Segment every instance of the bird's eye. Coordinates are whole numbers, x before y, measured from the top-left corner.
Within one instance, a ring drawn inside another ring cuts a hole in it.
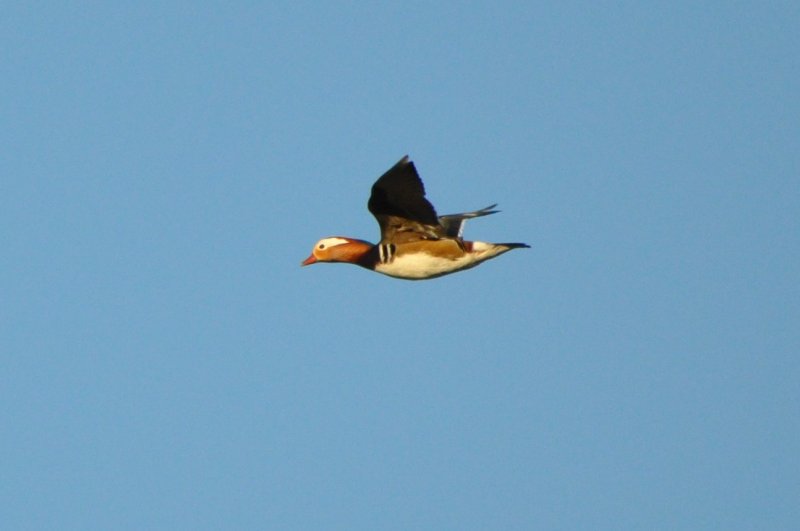
[[[325,248],[325,244],[321,244],[318,246],[318,250],[319,249],[321,250]]]

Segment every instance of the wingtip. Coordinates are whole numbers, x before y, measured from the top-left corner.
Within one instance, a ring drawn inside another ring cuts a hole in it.
[[[407,154],[402,157],[402,158],[398,160],[395,164],[389,171],[391,171],[391,169],[398,169],[409,165],[413,165],[413,163],[410,159],[409,155]]]

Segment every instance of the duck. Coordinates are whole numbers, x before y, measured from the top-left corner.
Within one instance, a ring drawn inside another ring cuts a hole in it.
[[[462,236],[465,222],[470,219],[497,213],[496,204],[475,211],[438,216],[434,207],[426,198],[424,185],[413,163],[407,154],[387,171],[373,184],[367,206],[380,226],[380,241],[376,245],[364,240],[340,236],[325,237],[316,243],[310,256],[300,263],[302,267],[317,263],[348,263],[395,278],[410,280],[432,279],[471,268],[514,249],[530,248],[526,243],[494,243],[464,240]]]

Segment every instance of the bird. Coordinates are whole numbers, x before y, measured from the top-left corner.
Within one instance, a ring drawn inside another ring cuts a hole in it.
[[[497,213],[495,204],[476,211],[438,216],[434,207],[425,197],[425,188],[413,162],[406,155],[387,171],[373,184],[367,207],[379,224],[381,236],[378,244],[355,238],[336,236],[323,238],[314,245],[311,255],[300,264],[304,266],[325,262],[354,264],[391,277],[409,280],[432,279],[474,267],[511,250],[531,247],[524,243],[493,243],[463,240],[462,235],[466,220]]]

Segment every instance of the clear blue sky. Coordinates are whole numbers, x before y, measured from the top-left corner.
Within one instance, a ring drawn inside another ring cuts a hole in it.
[[[391,3],[19,2],[4,7],[0,23],[0,426],[0,510],[4,529],[365,529],[791,529],[800,521],[800,13],[798,2],[556,2]],[[336,234],[375,240],[379,231],[365,206],[372,181],[406,153],[415,161],[440,214],[499,204],[503,213],[467,224],[471,239],[529,242],[532,246],[459,274],[427,282],[407,282],[340,265],[299,266],[317,239]]]

